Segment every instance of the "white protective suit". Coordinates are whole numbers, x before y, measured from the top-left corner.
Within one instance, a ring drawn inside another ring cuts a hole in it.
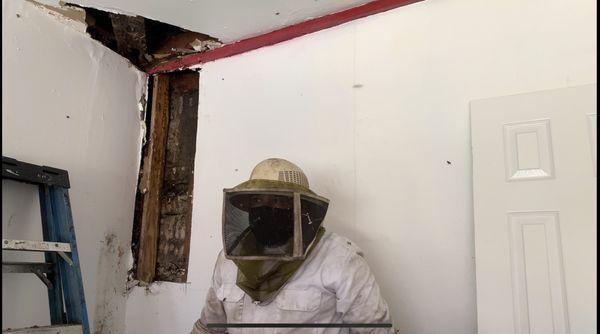
[[[328,334],[349,333],[394,333],[392,328],[251,328],[207,329],[205,325],[209,323],[391,323],[387,302],[380,295],[380,290],[359,248],[351,241],[334,233],[326,232],[314,250],[271,302],[266,305],[258,305],[236,285],[237,269],[236,265],[224,257],[223,252],[219,254],[214,270],[213,279],[201,317],[194,326],[192,334],[216,333],[245,334],[264,333],[268,334],[291,333],[324,333]]]

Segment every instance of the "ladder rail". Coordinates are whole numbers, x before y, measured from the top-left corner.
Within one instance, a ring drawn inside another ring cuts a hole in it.
[[[66,323],[65,308],[63,302],[63,290],[59,272],[54,272],[56,273],[47,274],[47,278],[52,282],[54,289],[48,291],[48,302],[50,313],[51,324],[56,325]],[[40,210],[42,222],[42,232],[44,240],[53,240],[58,241],[57,234],[52,226],[54,226],[54,220],[52,207],[50,197],[50,192],[47,185],[39,185],[39,194]],[[54,264],[58,270],[59,261],[57,254],[46,252],[45,255],[45,262]]]
[[[84,333],[89,333],[89,328],[87,312],[83,283],[81,275],[79,258],[69,196],[68,189],[57,186],[45,186],[49,188],[50,201],[52,206],[52,214],[54,231],[59,242],[69,242],[71,246],[71,258],[73,266],[64,261],[58,261],[57,265],[59,269],[64,298],[67,323],[77,323],[83,326]]]

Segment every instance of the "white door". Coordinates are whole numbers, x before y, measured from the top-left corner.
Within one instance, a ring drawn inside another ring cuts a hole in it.
[[[596,258],[597,241],[596,234],[596,84],[474,101],[471,104],[471,121],[473,165],[475,240],[478,328],[480,334],[596,334]]]

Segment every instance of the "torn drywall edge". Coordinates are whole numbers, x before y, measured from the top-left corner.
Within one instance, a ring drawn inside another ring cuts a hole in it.
[[[60,13],[53,10],[53,6],[43,4],[33,0],[27,0],[22,3],[26,3],[35,8],[58,20],[59,22],[68,23],[66,26],[80,33],[86,37],[91,41],[97,45],[101,46],[103,50],[108,50],[121,57],[124,61],[128,63],[129,67],[132,67],[136,70],[141,73],[145,73],[145,71],[141,70],[130,61],[113,50],[107,47],[98,41],[90,37],[88,33],[86,32],[87,28],[87,23],[83,27],[77,27],[77,22],[66,16]],[[93,57],[92,53],[89,55]],[[75,7],[68,7],[71,8],[77,8]]]
[[[154,21],[174,26],[187,31],[205,35],[207,35],[203,33],[192,29],[193,28],[177,25],[179,24],[163,21],[151,16],[141,15],[126,11],[121,9],[99,5],[92,2],[91,3],[79,4],[82,1],[78,0],[74,0],[74,2],[68,3],[61,0],[60,3],[63,4],[70,4],[78,6],[82,8],[89,8],[97,10],[115,14],[128,16],[133,17],[142,17],[145,19]],[[208,36],[216,41],[202,41],[206,46],[206,50],[211,50],[220,47],[224,44],[214,37]]]
[[[139,120],[140,124],[140,133],[139,142],[140,144],[138,152],[138,159],[136,185],[135,191],[137,195],[137,193],[140,188],[140,184],[142,183],[140,172],[143,167],[143,151],[145,146],[147,142],[147,130],[148,132],[147,123],[148,104],[149,84],[150,76],[146,75],[145,77],[146,79],[142,89],[143,93],[139,98],[140,98],[138,105],[139,106],[143,105],[143,109],[140,109],[140,116]],[[132,262],[130,267],[128,267],[128,271],[133,269],[134,263]]]
[[[140,131],[138,141],[139,144],[137,156],[136,179],[135,187],[133,190],[137,197],[141,180],[140,170],[142,169],[143,163],[143,151],[146,143],[147,127],[146,122],[148,115],[148,99],[150,87],[150,76],[140,71],[138,78],[138,84],[140,87],[139,93],[136,97],[138,101],[138,118],[140,126]],[[136,286],[140,286],[141,282],[134,278],[135,256],[133,250],[133,242],[131,235],[127,252],[127,276],[124,285],[125,285],[123,294],[127,297]],[[132,219],[135,225],[135,204],[134,207],[134,216]],[[134,226],[132,230],[136,230]]]
[[[33,0],[25,0],[25,2],[30,4],[35,7],[40,9],[47,14],[55,18],[59,21],[67,24],[71,28],[87,36],[86,29],[87,31],[87,25],[85,21],[85,12],[83,9],[71,6],[66,6],[58,7],[46,4],[41,3]]]
[[[138,105],[140,125],[140,140],[141,144],[140,151],[140,157],[141,155],[141,150],[146,143],[146,136],[147,128],[146,123],[148,100],[149,86],[149,82],[150,76],[145,74],[144,73],[145,81],[142,85],[141,89],[141,93],[138,100]]]
[[[188,28],[177,25],[173,23],[165,22],[156,18],[148,16],[144,16],[133,13],[119,9],[111,7],[104,6],[92,3],[78,4],[77,2],[82,2],[77,0],[76,2],[60,2],[62,3],[75,5],[84,8],[89,8],[110,13],[128,16],[133,17],[144,17],[142,18],[175,26],[189,31],[195,32],[197,31],[192,30]]]
[[[77,2],[65,2],[61,1],[62,4],[70,4],[82,7],[83,8],[90,8],[98,10],[115,14],[123,15],[133,17],[140,16],[138,15],[133,13],[110,7],[101,6],[93,4],[88,4],[86,3],[85,5],[76,3]],[[161,22],[152,18],[147,17],[143,17],[146,18],[151,19],[157,21]]]
[[[87,16],[86,22],[88,23],[87,33],[94,39],[131,61],[136,67],[142,71],[146,68],[155,66],[160,62],[186,55],[200,53],[218,48],[222,46],[221,42],[210,36],[140,15],[135,15],[111,8],[91,5],[81,5],[73,3],[68,4],[83,9]]]
[[[151,76],[143,72],[136,69],[138,73],[137,82],[136,84],[139,88],[138,92],[136,96],[138,111],[138,118],[140,126],[140,130],[138,140],[138,144],[137,159],[138,163],[136,167],[136,180],[133,192],[137,194],[140,181],[140,171],[143,165],[142,156],[143,149],[146,144],[147,126],[146,122],[148,115],[148,110],[149,82]],[[140,282],[133,278],[132,271],[135,261],[131,243],[131,239],[129,239],[127,250],[127,277],[124,283],[124,295],[128,296],[134,286],[138,286]],[[129,62],[127,59],[123,58],[125,61]]]

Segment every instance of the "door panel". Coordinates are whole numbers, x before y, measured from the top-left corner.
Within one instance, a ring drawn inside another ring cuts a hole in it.
[[[478,320],[479,333],[554,334],[596,333],[596,251],[597,247],[596,230],[596,85],[582,86],[474,101],[471,104],[471,120],[473,165],[475,237]]]
[[[554,333],[559,334],[568,333],[568,319],[564,283],[564,271],[562,261],[562,248],[560,240],[559,223],[559,212],[512,212],[507,215],[510,230],[511,266],[513,277],[513,299],[516,334],[538,334]]]

